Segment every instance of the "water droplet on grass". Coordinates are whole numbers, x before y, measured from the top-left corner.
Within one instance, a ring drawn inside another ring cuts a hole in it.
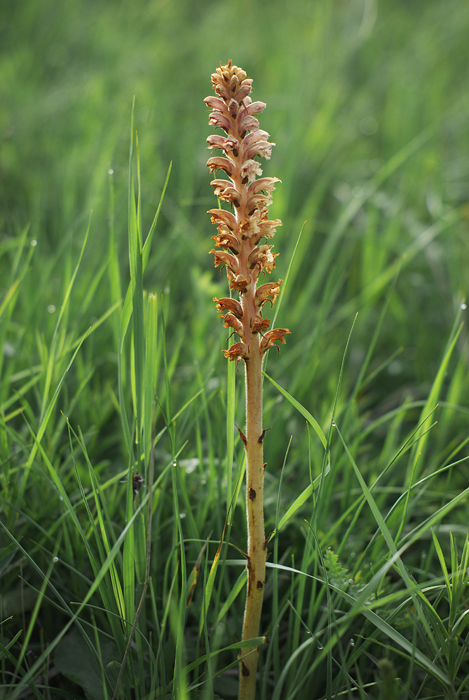
[[[111,168],[108,169],[108,174],[111,175],[115,174],[114,173],[114,170]]]
[[[467,308],[467,307],[466,303],[462,302],[464,303],[461,303],[460,307],[462,310],[466,310]]]
[[[179,463],[185,468],[186,473],[190,474],[196,470],[200,463],[198,458],[193,458],[189,459],[183,460]]]
[[[4,354],[5,356],[10,358],[14,356],[15,352],[15,350],[14,346],[7,341],[5,341],[3,351],[4,349]]]
[[[58,557],[54,556],[56,557],[53,557],[53,562],[56,563],[59,561]]]
[[[388,368],[388,372],[391,376],[395,376],[399,374],[403,371],[403,367],[402,363],[398,360],[393,360],[395,361],[391,362]]]
[[[37,240],[33,239],[30,244],[32,247],[36,247],[37,245]]]
[[[48,313],[51,314],[55,313],[56,309],[55,305],[50,304],[47,308]]]

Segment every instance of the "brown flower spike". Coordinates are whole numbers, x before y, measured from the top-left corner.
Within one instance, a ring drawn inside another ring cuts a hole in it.
[[[246,434],[245,438],[247,499],[246,503],[248,534],[247,575],[248,581],[242,640],[258,637],[264,590],[266,557],[263,506],[263,484],[264,478],[262,412],[262,364],[264,353],[278,341],[285,344],[285,335],[291,333],[287,328],[268,329],[270,321],[262,316],[263,306],[268,301],[272,307],[280,291],[282,280],[256,285],[260,276],[273,271],[277,254],[272,253],[272,245],[265,242],[272,238],[281,220],[268,220],[268,210],[278,178],[262,177],[260,158],[270,159],[273,143],[269,142],[269,134],[261,130],[256,116],[266,107],[265,103],[251,100],[252,81],[243,70],[229,62],[210,76],[216,96],[208,96],[204,101],[211,110],[209,124],[220,129],[225,133],[210,136],[207,140],[209,149],[220,149],[223,154],[209,158],[207,165],[212,173],[222,172],[223,177],[212,180],[215,195],[230,208],[212,209],[208,211],[219,232],[213,238],[218,249],[209,251],[215,256],[215,266],[225,266],[231,291],[239,294],[239,300],[229,298],[213,299],[226,324],[241,339],[223,352],[229,360],[244,361],[246,378]],[[254,700],[258,651],[255,646],[241,649],[239,699]]]
[[[273,144],[268,141],[269,134],[259,128],[259,120],[253,115],[261,113],[266,105],[262,102],[252,102],[250,97],[252,80],[247,79],[245,71],[229,62],[212,75],[212,83],[217,96],[209,96],[204,101],[212,110],[209,120],[210,125],[221,128],[226,135],[210,135],[207,140],[210,149],[220,148],[224,155],[209,158],[207,165],[211,172],[222,170],[229,179],[214,179],[211,183],[218,198],[230,205],[233,210],[217,209],[208,210],[212,221],[218,228],[218,234],[213,238],[217,247],[224,249],[210,251],[215,257],[215,266],[225,265],[231,289],[240,293],[242,316],[235,314],[241,321],[241,325],[235,328],[248,352],[240,348],[238,357],[231,349],[224,353],[232,359],[241,358],[245,360],[258,348],[262,355],[274,343],[274,338],[282,343],[289,329],[277,329],[270,331],[269,341],[261,342],[258,335],[270,325],[268,319],[262,319],[261,307],[268,299],[272,305],[280,291],[281,280],[263,285],[256,290],[257,281],[261,273],[272,273],[277,255],[272,253],[272,246],[259,241],[273,237],[277,226],[283,225],[281,220],[268,220],[268,206],[272,203],[271,195],[279,178],[263,177],[259,157],[270,158]],[[217,299],[217,308],[223,312],[229,310],[229,305],[221,307]]]

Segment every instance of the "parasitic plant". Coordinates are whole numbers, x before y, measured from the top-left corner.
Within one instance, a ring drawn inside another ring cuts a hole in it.
[[[226,323],[240,338],[223,352],[229,360],[244,362],[246,386],[246,434],[239,430],[246,452],[246,507],[248,540],[247,563],[247,591],[242,636],[242,640],[249,640],[258,636],[264,594],[267,547],[264,528],[263,495],[264,474],[263,443],[265,431],[262,426],[262,364],[265,353],[278,341],[285,343],[284,336],[290,332],[286,327],[269,330],[270,320],[263,317],[263,308],[267,300],[272,306],[280,292],[281,280],[258,285],[259,275],[272,272],[276,255],[272,253],[272,245],[261,241],[272,239],[281,220],[268,220],[268,209],[278,178],[262,177],[259,157],[269,159],[273,144],[268,141],[269,134],[261,130],[256,116],[267,106],[262,102],[250,100],[252,80],[247,78],[245,71],[229,62],[210,76],[216,96],[206,97],[205,102],[211,110],[209,124],[222,129],[225,135],[210,135],[207,140],[210,149],[220,149],[224,155],[209,158],[207,165],[211,172],[222,170],[229,179],[214,179],[211,183],[219,200],[227,203],[228,208],[210,209],[211,219],[219,230],[214,238],[217,249],[211,251],[215,257],[215,266],[225,265],[231,291],[239,298],[214,298],[217,308]],[[246,646],[240,653],[239,699],[254,700],[255,692],[258,648]]]

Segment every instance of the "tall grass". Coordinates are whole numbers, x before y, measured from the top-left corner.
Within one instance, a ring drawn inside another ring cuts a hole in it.
[[[285,222],[277,243],[279,276],[285,280],[275,323],[293,331],[289,348],[265,368],[266,531],[270,534],[257,695],[261,698],[466,698],[469,693],[467,614],[467,499],[468,353],[465,321],[467,292],[468,96],[463,77],[467,61],[468,11],[457,2],[307,2],[161,3],[35,3],[8,3],[1,44],[0,371],[0,454],[1,698],[234,697],[245,582],[244,448],[234,424],[243,422],[242,380],[220,353],[225,343],[211,305],[226,283],[212,270],[206,212],[213,200],[205,167],[206,111],[203,104],[213,66],[230,58],[249,71],[268,105],[262,125],[277,142],[275,174],[281,178],[271,215]],[[134,495],[132,476],[139,472],[146,481]]]

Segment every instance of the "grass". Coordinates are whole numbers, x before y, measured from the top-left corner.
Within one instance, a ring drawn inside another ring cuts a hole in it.
[[[120,698],[234,698],[244,595],[244,449],[234,425],[243,421],[243,381],[220,353],[227,340],[212,303],[227,285],[213,268],[208,210],[213,204],[204,138],[210,133],[204,101],[214,67],[231,58],[254,78],[254,97],[268,103],[262,124],[277,144],[265,174],[281,177],[270,215],[285,222],[275,238],[279,277],[285,278],[276,324],[291,328],[288,345],[265,369],[266,530],[271,533],[258,686],[259,698],[451,699],[469,697],[467,490],[468,381],[467,309],[469,156],[468,95],[465,83],[469,13],[460,3],[375,1],[194,3],[38,2],[7,3],[1,41],[0,158],[0,421],[0,573],[1,579],[0,698],[113,698],[120,671]],[[146,478],[135,497],[130,476],[137,471]]]

